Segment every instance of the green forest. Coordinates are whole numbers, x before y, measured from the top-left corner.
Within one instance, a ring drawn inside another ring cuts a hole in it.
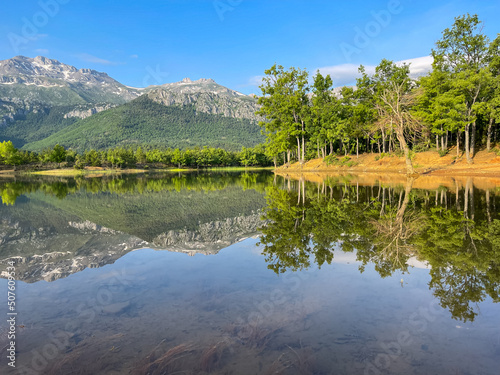
[[[79,152],[89,149],[101,150],[116,147],[142,146],[146,145],[157,148],[191,148],[197,146],[205,146],[235,151],[245,147],[252,147],[263,142],[264,138],[255,122],[245,119],[240,119],[204,113],[195,111],[194,106],[166,106],[155,102],[144,95],[126,104],[97,113],[87,118],[75,122],[64,127],[46,138],[25,144],[23,149],[39,151],[59,144]],[[30,118],[24,127],[29,128],[33,126],[36,119]]]
[[[140,147],[132,148],[117,147],[100,151],[92,149],[79,153],[71,149],[66,149],[59,144],[39,152],[18,150],[11,141],[5,141],[0,144],[0,169],[12,168],[23,170],[41,170],[51,168],[57,168],[71,167],[82,170],[86,167],[123,168],[195,168],[234,167],[251,167],[255,166],[264,167],[271,165],[271,159],[266,155],[264,147],[260,145],[250,148],[242,147],[240,151],[227,151],[221,148],[198,147],[186,149],[156,149],[150,148],[144,149]]]
[[[456,18],[452,27],[444,30],[431,53],[434,60],[431,72],[415,80],[410,75],[410,66],[383,59],[373,73],[368,73],[363,65],[358,68],[360,74],[355,87],[343,87],[339,96],[333,93],[333,82],[329,74],[325,77],[318,71],[311,81],[307,70],[292,67],[288,69],[276,64],[266,71],[261,87],[262,93],[258,103],[262,106],[258,113],[268,120],[260,123],[266,135],[266,148],[268,155],[276,161],[280,155],[285,162],[298,161],[302,163],[311,158],[328,158],[332,155],[364,152],[395,153],[405,156],[408,174],[413,174],[412,153],[433,149],[443,156],[455,145],[457,157],[465,156],[467,162],[471,163],[479,147],[489,150],[497,140],[500,115],[500,35],[491,42],[482,32],[482,23],[477,16],[468,14]]]

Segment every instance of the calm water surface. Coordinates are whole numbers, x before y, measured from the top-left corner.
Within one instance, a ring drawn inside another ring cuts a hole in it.
[[[1,374],[500,374],[500,222],[496,211],[500,204],[496,180],[467,179],[386,181],[372,176],[332,178],[320,183],[288,180],[268,173],[255,174],[183,174],[142,177],[0,179],[0,262],[3,318],[0,322]],[[9,261],[16,269],[16,369],[8,367],[7,281]]]

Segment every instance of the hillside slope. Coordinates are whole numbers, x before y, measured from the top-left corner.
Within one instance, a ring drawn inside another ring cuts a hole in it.
[[[57,143],[81,152],[87,149],[104,149],[117,146],[149,145],[153,147],[178,147],[183,148],[197,146],[221,147],[231,150],[237,150],[243,146],[248,147],[256,145],[264,140],[257,123],[248,119],[242,119],[207,113],[197,111],[193,105],[176,106],[165,106],[150,99],[146,94],[128,103],[93,115],[85,119],[75,122],[43,140],[26,144],[23,148],[29,150],[39,150],[52,147]]]

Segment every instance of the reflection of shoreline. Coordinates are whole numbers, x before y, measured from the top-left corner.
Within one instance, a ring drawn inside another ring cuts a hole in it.
[[[386,175],[391,173],[406,178],[406,167],[405,158],[401,156],[373,153],[365,153],[358,155],[349,155],[344,158],[338,157],[337,162],[329,165],[322,159],[312,159],[302,165],[298,163],[282,166],[276,169],[278,174],[295,173],[323,173],[344,174],[348,173],[357,174],[369,173]],[[475,153],[473,164],[468,164],[462,154],[457,160],[456,148],[442,157],[436,151],[428,151],[415,153],[412,159],[416,173],[423,175],[444,176],[453,177],[458,176],[469,177],[478,176],[499,178],[500,174],[500,157],[494,152],[482,150]]]
[[[358,174],[354,173],[316,172],[306,172],[300,173],[280,171],[277,175],[294,180],[304,180],[309,182],[320,183],[326,182],[329,179],[343,183],[347,183],[353,186],[377,186],[381,184],[395,187],[405,185],[407,176],[395,173],[365,172]],[[441,187],[445,187],[451,191],[465,188],[468,180],[472,181],[475,189],[484,190],[493,190],[500,186],[500,176],[493,177],[477,176],[452,176],[421,175],[413,182],[413,189],[418,189],[435,190]]]

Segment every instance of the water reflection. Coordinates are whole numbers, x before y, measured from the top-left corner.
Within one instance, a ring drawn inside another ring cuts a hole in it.
[[[21,177],[14,180],[0,180],[0,191],[3,203],[0,207],[0,266],[15,258],[21,258],[18,274],[20,279],[32,282],[40,280],[52,281],[89,267],[100,267],[115,261],[132,250],[145,247],[185,252],[191,255],[197,253],[212,254],[244,238],[256,235],[261,224],[260,211],[265,203],[262,192],[267,181],[273,178],[270,173],[223,173],[201,174],[192,173],[168,175],[80,178],[33,178]]]
[[[331,179],[317,183],[282,178],[269,174],[195,174],[129,177],[15,179],[0,181],[1,197],[9,197],[0,208],[0,267],[3,272],[6,261],[15,259],[19,290],[18,368],[8,374],[326,374],[496,374],[500,352],[498,317],[500,223],[496,209],[498,202],[496,189],[481,189],[474,179],[425,190],[420,178],[393,184],[359,178]],[[0,348],[5,346],[6,322],[0,322]],[[6,280],[0,278],[0,288],[6,289]]]
[[[356,258],[362,263],[359,268],[362,273],[367,264],[373,264],[381,277],[387,277],[398,271],[403,274],[409,272],[409,265],[413,258],[430,268],[431,279],[429,286],[444,308],[448,309],[454,318],[465,321],[472,321],[479,314],[475,304],[489,297],[498,303],[500,290],[500,223],[494,209],[497,197],[489,191],[478,191],[469,177],[465,186],[451,192],[443,188],[436,190],[435,200],[431,200],[431,191],[413,188],[415,178],[408,178],[404,186],[360,186],[356,182],[340,184],[333,183],[309,184],[302,179],[297,181],[283,180],[281,184],[269,186],[266,191],[267,206],[263,217],[271,223],[261,228],[261,238],[268,267],[277,273],[300,270],[311,266],[311,260],[320,267],[325,263],[331,263],[336,245],[345,252],[356,252]]]

